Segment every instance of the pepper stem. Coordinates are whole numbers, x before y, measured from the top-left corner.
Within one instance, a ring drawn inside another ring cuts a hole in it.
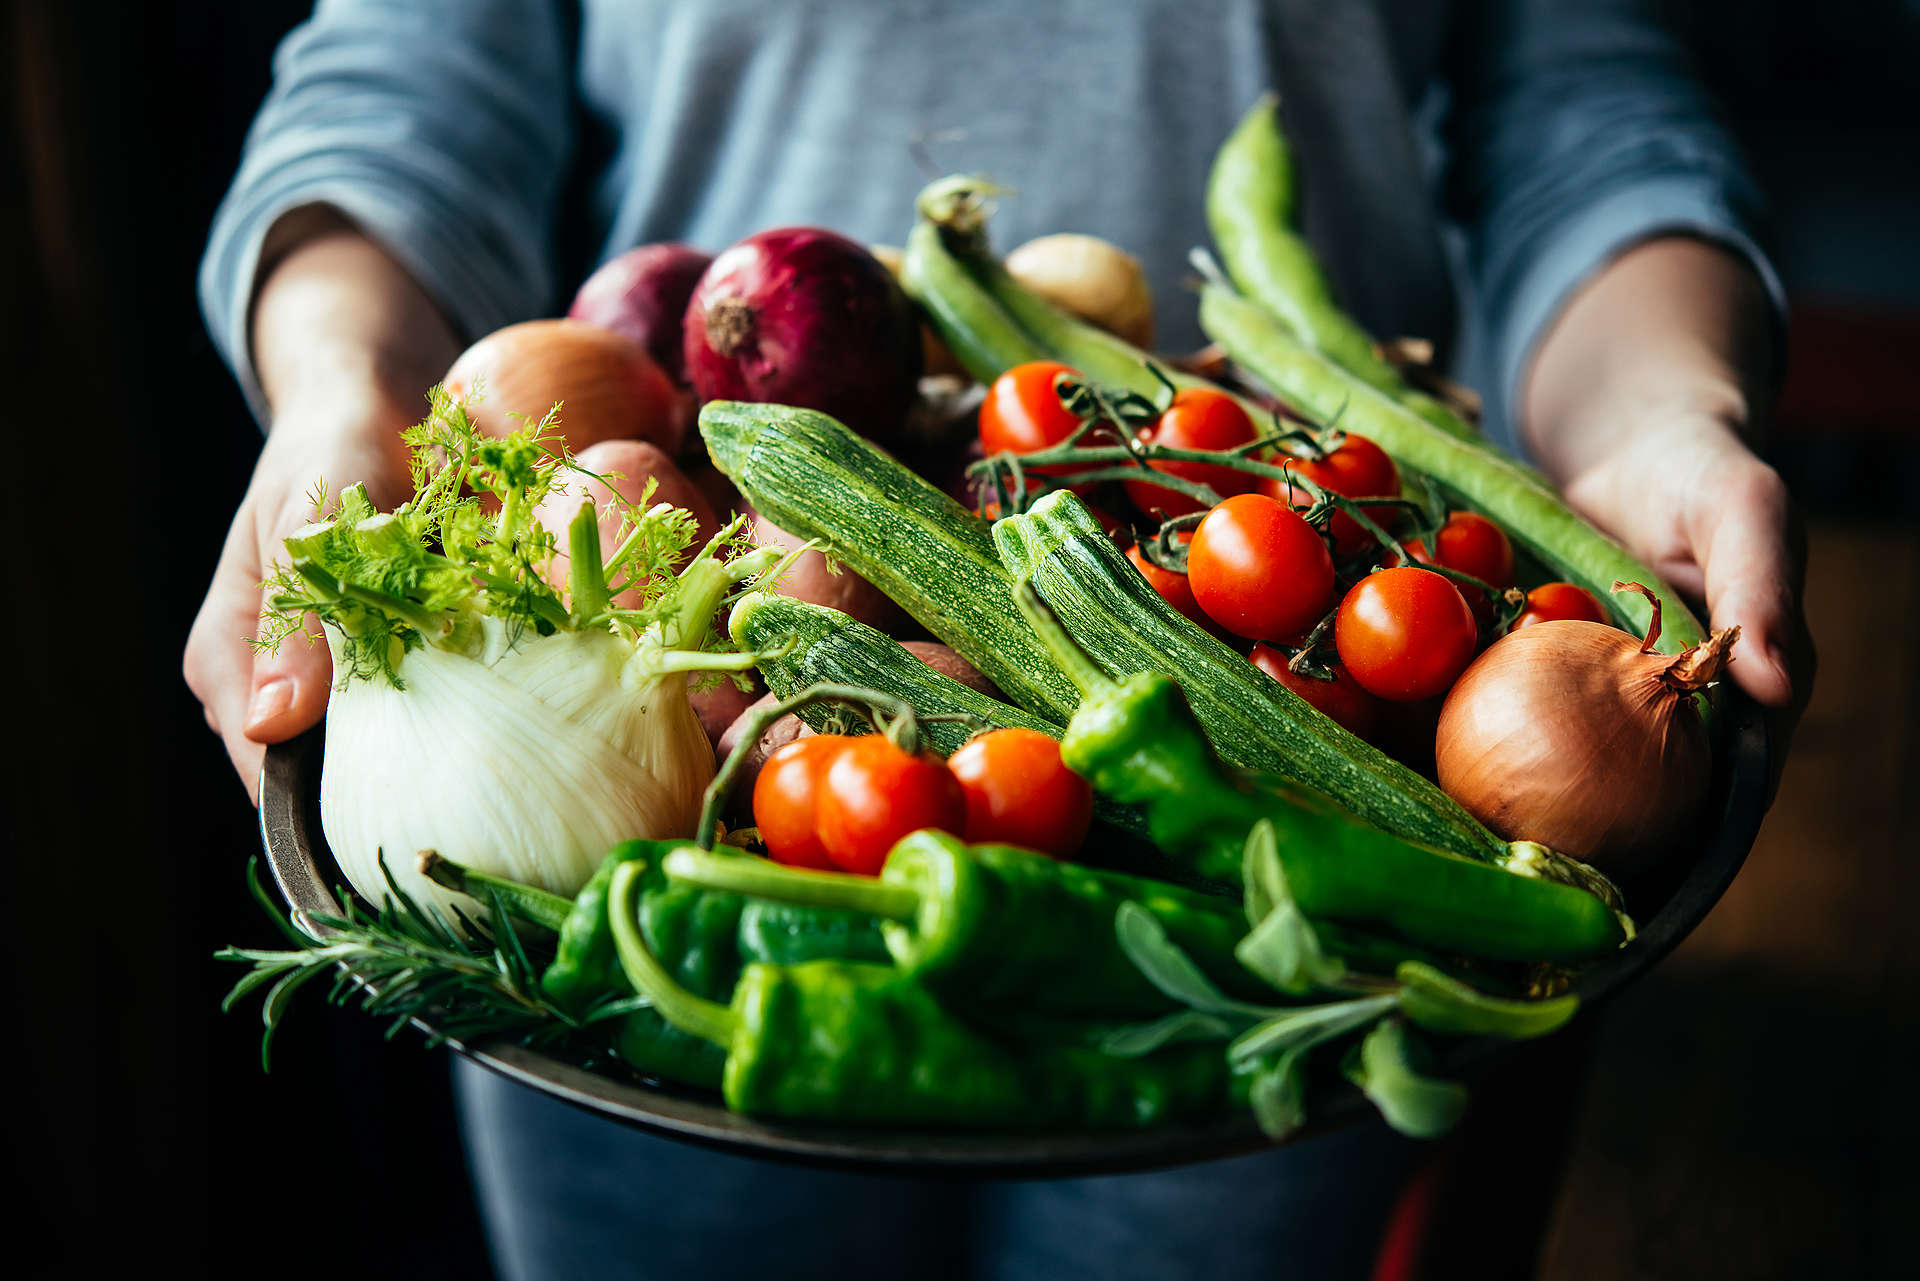
[[[739,1021],[731,1007],[702,998],[676,983],[647,947],[638,922],[638,889],[643,863],[637,860],[620,864],[614,870],[609,889],[609,921],[622,971],[637,993],[646,998],[665,1021],[681,1031],[726,1048],[730,1047]]]
[[[435,850],[425,849],[418,853],[418,868],[422,875],[445,888],[487,902],[489,894],[496,894],[507,909],[523,919],[557,932],[563,927],[573,907],[572,899],[542,889],[479,871],[444,857]]]
[[[670,878],[709,889],[725,891],[806,907],[842,910],[909,924],[918,914],[921,895],[910,888],[855,874],[788,867],[751,855],[719,855],[682,848],[669,853],[661,866]]]
[[[1029,575],[1020,578],[1012,590],[1015,603],[1055,662],[1085,696],[1111,689],[1114,683],[1059,621],[1058,617],[1033,588]]]

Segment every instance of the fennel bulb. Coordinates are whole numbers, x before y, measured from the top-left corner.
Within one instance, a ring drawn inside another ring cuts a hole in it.
[[[392,513],[377,513],[359,485],[344,491],[328,516],[285,540],[291,561],[271,583],[266,645],[285,639],[310,611],[323,622],[337,677],[328,704],[321,796],[322,829],[343,872],[360,895],[377,904],[390,893],[379,862],[415,901],[476,915],[480,905],[419,875],[416,853],[429,848],[477,869],[571,897],[621,839],[691,836],[714,768],[713,752],[687,697],[689,674],[744,670],[759,656],[728,652],[712,621],[725,602],[770,580],[781,567],[777,551],[747,550],[738,519],[684,563],[695,526],[690,513],[665,505],[628,505],[618,548],[604,556],[593,506],[584,502],[567,530],[568,574],[564,593],[544,577],[557,543],[531,513],[577,463],[550,450],[544,423],[499,441],[479,436],[461,405],[436,388],[429,419],[411,432],[416,495]],[[638,608],[615,608],[613,595],[638,586]],[[499,501],[490,516],[478,494]]]

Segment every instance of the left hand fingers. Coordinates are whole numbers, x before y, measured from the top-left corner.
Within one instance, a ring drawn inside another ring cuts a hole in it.
[[[1711,491],[1691,506],[1683,526],[1705,580],[1705,594],[1713,628],[1742,627],[1730,672],[1736,682],[1760,703],[1771,708],[1784,708],[1795,701],[1796,674],[1789,654],[1795,644],[1802,562],[1790,532],[1791,504],[1784,484],[1772,469],[1749,455],[1730,461],[1711,482]]]

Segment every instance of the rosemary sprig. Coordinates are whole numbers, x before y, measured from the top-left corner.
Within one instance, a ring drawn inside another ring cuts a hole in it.
[[[506,1037],[528,1045],[552,1045],[603,1019],[623,1015],[644,1004],[641,999],[609,997],[576,1018],[547,1000],[539,984],[539,973],[497,892],[490,895],[490,936],[475,922],[456,910],[453,922],[434,905],[422,906],[396,884],[382,854],[379,861],[389,892],[381,907],[371,914],[343,889],[336,894],[346,906],[342,917],[314,914],[291,918],[273,901],[260,879],[257,858],[248,864],[250,892],[294,947],[278,950],[226,947],[214,958],[251,966],[222,1002],[223,1012],[264,986],[262,1068],[269,1071],[272,1039],[294,995],[311,981],[332,973],[328,1002],[342,1007],[357,999],[361,1009],[390,1021],[385,1034],[390,1040],[412,1021],[420,1020],[430,1047],[450,1040],[463,1042]]]

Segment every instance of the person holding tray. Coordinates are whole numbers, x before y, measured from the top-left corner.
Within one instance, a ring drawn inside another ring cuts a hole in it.
[[[1454,4],[1258,0],[935,4],[935,0],[580,0],[324,0],[278,51],[275,81],[211,234],[199,282],[208,326],[268,434],[187,647],[185,675],[250,790],[264,749],[319,722],[331,680],[324,646],[252,653],[265,566],[311,513],[311,485],[363,482],[382,508],[405,496],[400,434],[464,344],[504,324],[561,310],[570,248],[580,270],[635,244],[674,239],[714,247],[778,224],[819,224],[871,243],[900,238],[929,153],[942,169],[984,171],[1020,190],[995,219],[1008,243],[1050,231],[1092,231],[1137,254],[1155,280],[1164,348],[1198,345],[1185,251],[1206,237],[1201,204],[1213,149],[1261,92],[1277,87],[1303,171],[1308,231],[1345,304],[1373,334],[1431,336],[1485,397],[1488,432],[1541,466],[1575,506],[1740,633],[1731,677],[1769,709],[1803,706],[1811,680],[1786,486],[1752,451],[1782,358],[1781,290],[1758,244],[1761,198],[1652,0],[1502,0]],[[1414,1148],[1374,1124],[1267,1154],[1162,1174],[974,1187],[778,1167],[647,1139],[454,1060],[471,1166],[503,1276],[745,1276],[775,1256],[798,1275],[894,1271],[939,1276],[1361,1275]]]

